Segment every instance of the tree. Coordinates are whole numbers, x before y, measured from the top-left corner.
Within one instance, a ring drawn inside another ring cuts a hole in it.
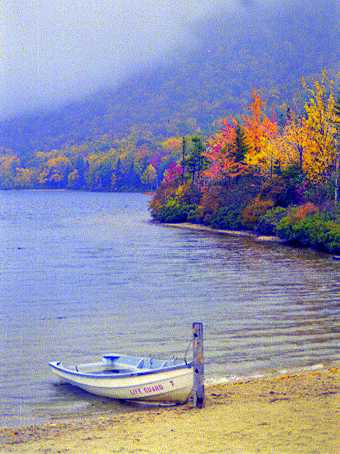
[[[20,164],[20,161],[18,157],[13,155],[0,156],[0,187],[6,189],[10,188],[14,186],[15,177],[17,168]]]
[[[183,170],[182,166],[177,163],[171,163],[167,168],[164,173],[164,175],[163,182],[168,185],[176,183],[179,183],[181,179],[182,181]]]
[[[186,167],[191,175],[191,180],[193,184],[200,181],[201,172],[203,171],[206,163],[204,153],[203,154],[204,149],[203,145],[202,138],[198,136],[193,136],[191,139],[191,143],[192,145],[187,157],[184,161]]]
[[[237,120],[236,124],[236,128],[235,147],[235,161],[239,162],[243,162],[245,161],[248,150],[248,148],[246,144],[246,137],[243,128]]]
[[[178,137],[169,137],[169,138],[161,142],[161,145],[163,149],[168,151],[177,153],[181,150],[182,144],[182,138]]]
[[[336,165],[336,135],[337,129],[335,125],[339,121],[336,116],[334,92],[334,81],[328,79],[326,71],[323,71],[321,81],[314,81],[312,87],[308,87],[303,81],[304,88],[309,95],[309,98],[305,105],[306,117],[302,119],[302,126],[305,130],[308,139],[305,148],[304,158],[306,171],[308,179],[315,183],[322,183],[327,181],[334,172]]]
[[[204,176],[209,179],[216,182],[225,182],[227,178],[231,177],[231,178],[239,176],[245,173],[248,169],[248,165],[238,160],[240,157],[240,153],[236,141],[237,137],[236,124],[232,118],[231,121],[224,120],[224,126],[213,136],[208,141],[207,148],[203,154],[207,161],[207,168],[204,172]]]
[[[153,189],[155,188],[155,184],[157,180],[157,173],[155,169],[152,164],[149,164],[143,174],[141,178],[142,183],[146,185],[151,189]]]
[[[66,185],[68,173],[70,169],[71,163],[67,157],[63,156],[59,156],[51,158],[47,161],[47,169],[48,173],[47,182],[49,184],[53,187],[65,187]]]
[[[242,115],[243,123],[243,127],[245,138],[245,144],[247,147],[246,161],[248,164],[258,168],[262,172],[268,168],[267,156],[262,152],[263,146],[267,140],[269,140],[275,137],[277,133],[277,123],[275,120],[271,120],[264,112],[264,103],[257,91],[253,89],[252,96],[252,101],[248,107],[250,114],[246,115]]]
[[[291,155],[298,163],[301,171],[304,171],[305,166],[304,155],[304,150],[308,145],[309,142],[308,131],[302,124],[302,116],[298,117],[293,113],[290,112],[288,119],[283,131],[283,142],[282,144],[286,152]],[[294,149],[296,154],[295,158],[294,158]]]
[[[68,178],[67,187],[71,189],[79,189],[80,187],[80,180],[79,173],[77,169],[73,169],[68,175]]]
[[[29,168],[25,168],[17,167],[16,170],[15,179],[14,184],[16,188],[24,189],[31,188],[34,186],[34,170]]]

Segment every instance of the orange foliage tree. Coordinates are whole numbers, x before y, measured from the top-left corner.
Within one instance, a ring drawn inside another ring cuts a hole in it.
[[[261,97],[257,91],[253,89],[252,96],[252,101],[249,106],[249,115],[242,115],[243,124],[243,128],[245,136],[245,141],[248,151],[246,157],[246,163],[259,169],[263,173],[267,173],[269,167],[270,169],[273,158],[273,147],[270,142],[276,137],[278,128],[275,120],[269,118],[264,112],[264,103]]]

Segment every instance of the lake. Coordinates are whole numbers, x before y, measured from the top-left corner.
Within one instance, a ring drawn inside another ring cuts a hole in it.
[[[149,198],[143,194],[97,193],[62,191],[0,191],[0,414],[2,425],[21,425],[62,418],[68,415],[87,413],[136,411],[129,406],[94,397],[67,385],[60,385],[50,372],[47,363],[51,360],[78,362],[92,361],[104,353],[113,352],[183,358],[191,335],[192,321],[204,321],[206,337],[205,345],[207,381],[214,381],[329,363],[339,359],[340,323],[339,264],[326,254],[279,245],[254,243],[250,240],[171,228],[151,223],[147,208]]]

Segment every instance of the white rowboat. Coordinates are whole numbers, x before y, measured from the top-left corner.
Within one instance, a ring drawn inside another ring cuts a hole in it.
[[[49,363],[52,370],[62,381],[69,383],[93,394],[117,399],[166,403],[182,403],[187,401],[190,397],[193,385],[193,369],[192,364],[177,360],[163,360],[115,354],[107,354],[102,357],[100,362],[83,364],[66,367],[59,361],[53,361]]]

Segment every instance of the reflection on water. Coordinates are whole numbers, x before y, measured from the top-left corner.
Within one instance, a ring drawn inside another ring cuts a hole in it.
[[[0,395],[0,414],[6,424],[17,424],[60,417],[72,413],[107,411],[129,411],[127,406],[96,398],[67,386],[57,386],[48,369],[47,362],[54,359],[86,362],[106,352],[124,352],[134,354],[150,354],[166,358],[170,355],[183,356],[190,335],[192,321],[201,320],[205,323],[207,371],[208,379],[254,374],[285,368],[301,367],[339,359],[339,334],[340,312],[339,287],[339,263],[320,253],[277,245],[255,243],[245,239],[168,228],[148,222],[147,197],[139,194],[114,194],[38,191],[0,192],[0,328],[1,342]]]

